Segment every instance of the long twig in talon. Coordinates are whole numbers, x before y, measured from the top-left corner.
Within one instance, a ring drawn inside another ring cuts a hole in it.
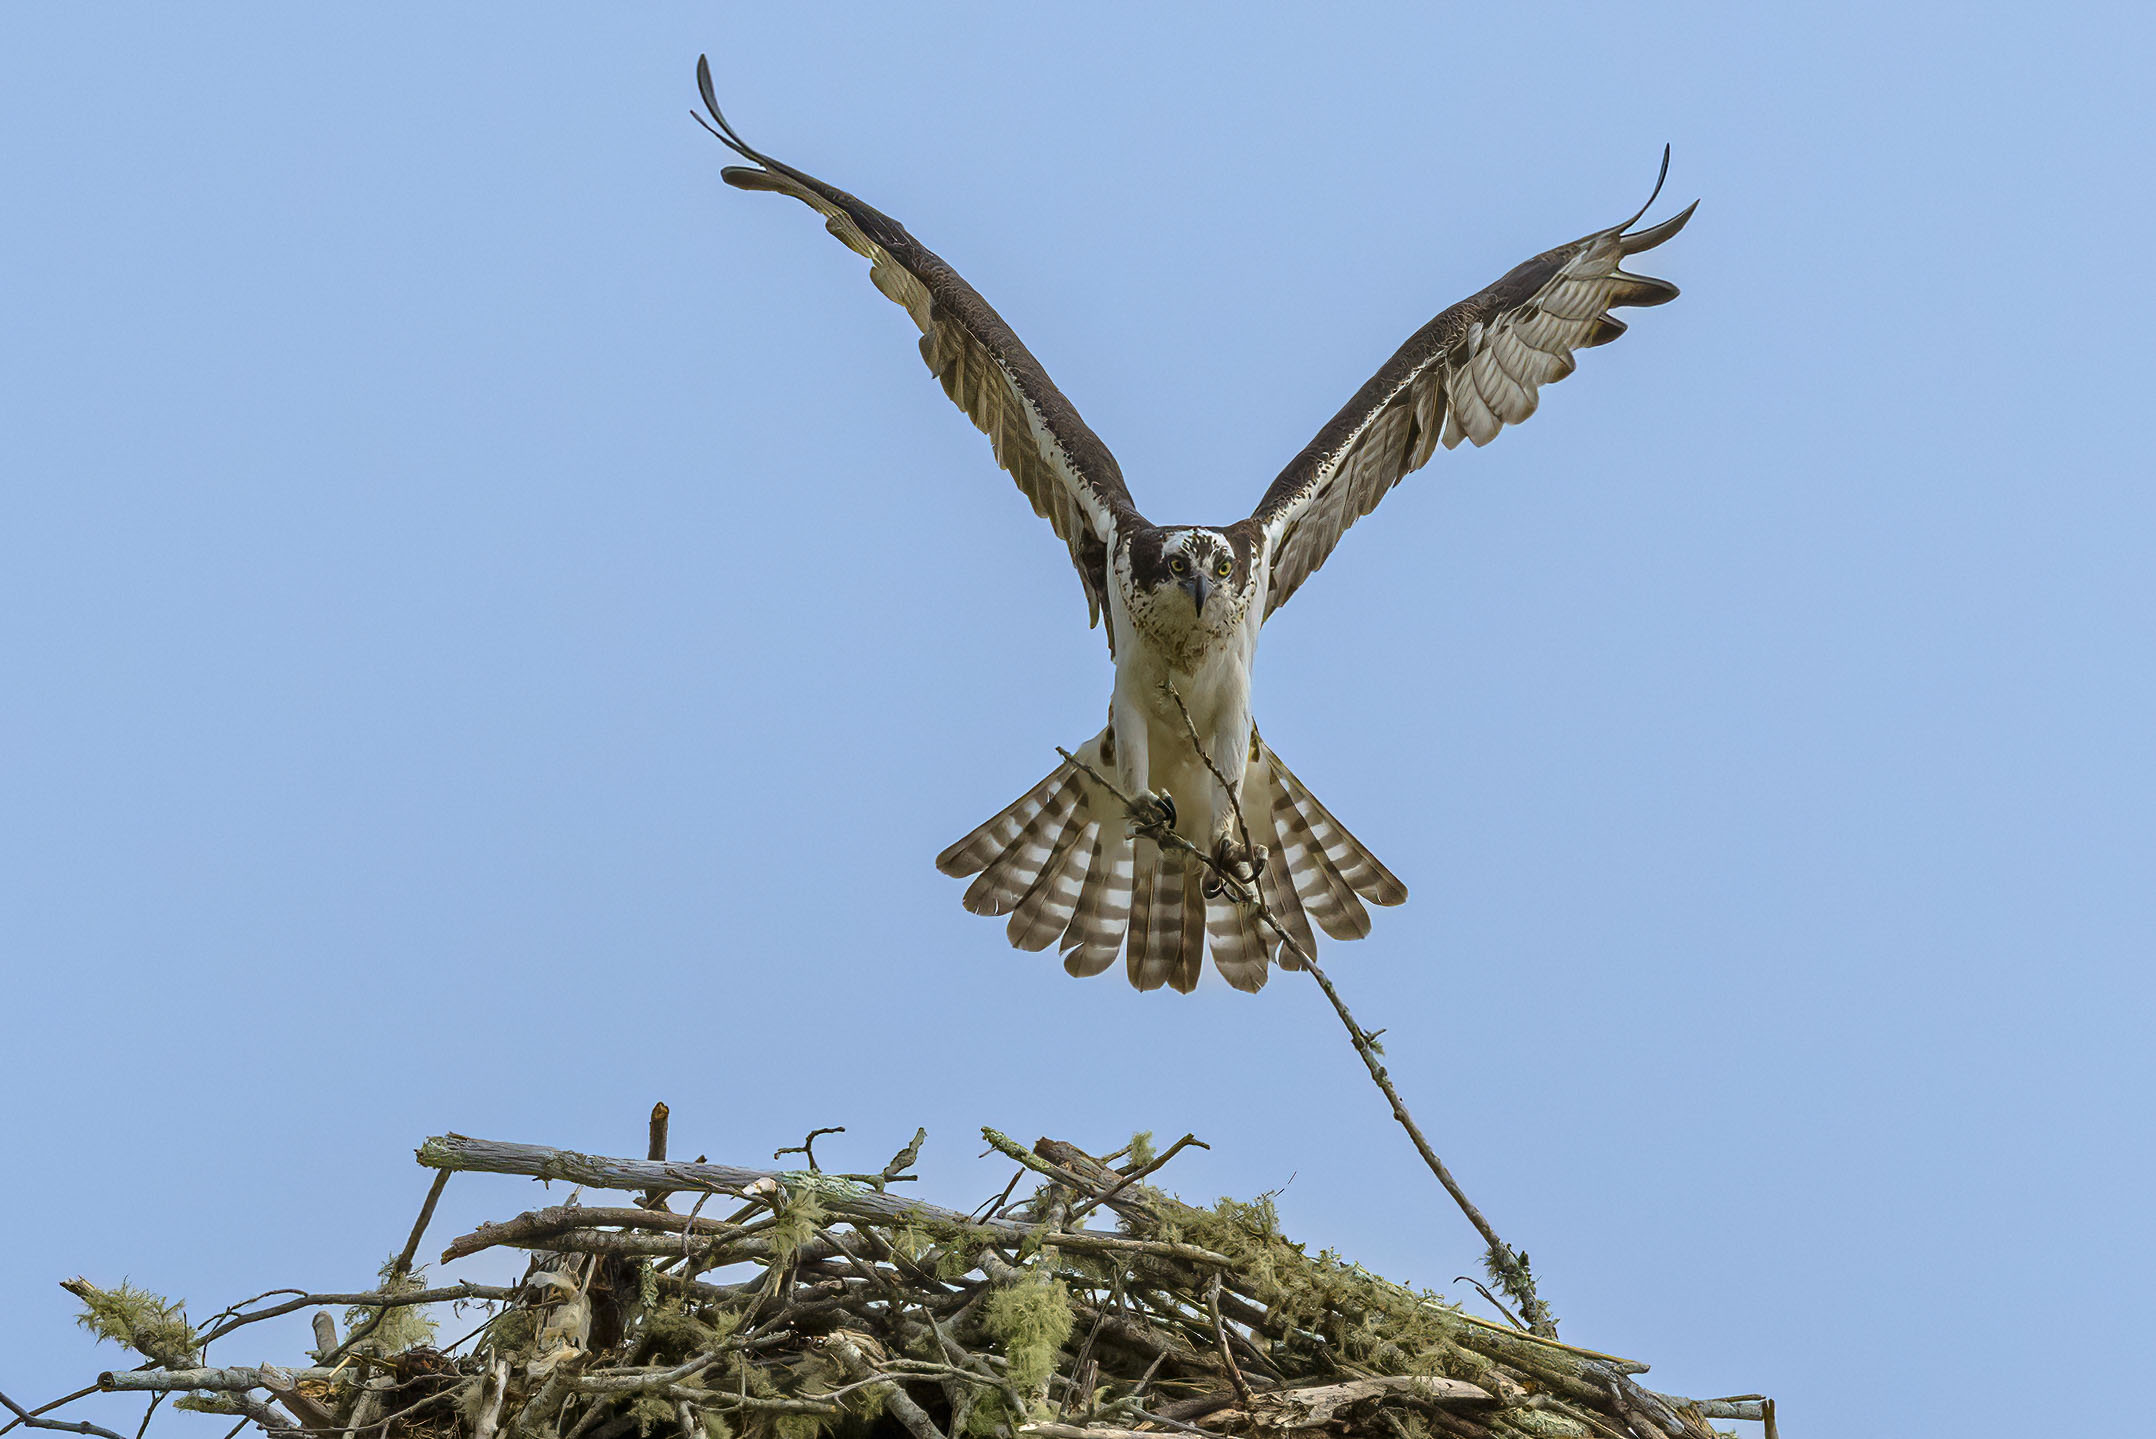
[[[1258,918],[1312,976],[1342,1023],[1373,1080],[1422,1159],[1485,1242],[1488,1262],[1500,1285],[1516,1300],[1531,1332],[1550,1337],[1557,1335],[1555,1320],[1539,1296],[1525,1256],[1509,1247],[1467,1195],[1426,1139],[1391,1080],[1374,1044],[1374,1034],[1358,1025],[1333,983],[1308,951],[1282,926],[1265,902],[1261,886],[1254,882],[1247,887],[1212,856],[1172,832],[1173,847],[1195,855],[1214,875],[1234,902],[1252,904]],[[1172,681],[1164,680],[1161,688],[1173,700],[1195,752],[1227,796],[1247,853],[1251,853],[1248,827],[1238,792],[1205,750],[1190,713]],[[1137,814],[1134,802],[1089,765],[1059,747],[1058,752]]]

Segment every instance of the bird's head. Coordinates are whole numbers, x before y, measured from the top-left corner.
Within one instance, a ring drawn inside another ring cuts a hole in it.
[[[1249,602],[1251,569],[1248,547],[1227,531],[1205,527],[1165,527],[1133,537],[1129,557],[1130,596],[1135,618],[1158,633],[1181,635],[1221,634],[1235,627],[1242,619]]]

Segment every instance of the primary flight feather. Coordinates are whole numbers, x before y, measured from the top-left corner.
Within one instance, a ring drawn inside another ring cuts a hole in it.
[[[1105,623],[1115,674],[1107,726],[1072,753],[1136,800],[1135,813],[1070,760],[936,859],[945,874],[972,878],[962,901],[974,913],[1007,916],[1010,942],[1029,951],[1057,945],[1071,974],[1099,974],[1121,955],[1137,988],[1194,989],[1209,947],[1221,976],[1239,990],[1262,988],[1272,964],[1298,968],[1296,955],[1198,864],[1154,838],[1171,828],[1252,889],[1305,953],[1316,953],[1314,926],[1336,940],[1368,934],[1368,904],[1399,905],[1407,890],[1306,788],[1259,737],[1251,715],[1251,667],[1261,625],[1328,557],[1344,532],[1440,447],[1485,443],[1534,412],[1540,388],[1572,372],[1574,351],[1610,342],[1626,328],[1609,310],[1668,302],[1676,286],[1619,268],[1626,257],[1660,245],[1684,227],[1696,204],[1649,229],[1631,229],[1644,213],[1537,255],[1420,328],[1270,484],[1252,514],[1223,527],[1151,524],[1137,508],[1112,455],[997,312],[956,272],[896,222],[859,199],[746,145],[722,115],[702,57],[697,80],[718,137],[751,165],[723,169],[728,185],[791,195],[822,214],[832,235],[869,261],[871,278],[919,327],[921,355],[951,398],[990,439],[996,459],[1068,548],[1095,624]]]

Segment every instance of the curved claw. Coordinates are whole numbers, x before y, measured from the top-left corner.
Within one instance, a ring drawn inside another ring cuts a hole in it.
[[[1257,904],[1259,894],[1258,879],[1268,862],[1268,850],[1263,846],[1246,847],[1224,834],[1215,845],[1214,864],[1242,890],[1241,903]],[[1218,897],[1227,887],[1220,873],[1208,874],[1202,890],[1208,899]]]
[[[1131,806],[1130,816],[1135,834],[1157,836],[1173,829],[1177,821],[1177,809],[1171,795],[1165,792],[1144,791],[1140,793]]]

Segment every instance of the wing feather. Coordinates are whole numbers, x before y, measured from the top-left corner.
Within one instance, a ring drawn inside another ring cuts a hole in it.
[[[721,178],[737,188],[788,194],[824,215],[827,231],[868,261],[875,288],[906,310],[921,332],[920,353],[947,395],[989,439],[997,461],[1068,548],[1085,590],[1091,619],[1098,624],[1106,599],[1105,556],[1121,526],[1141,520],[1115,459],[999,314],[948,264],[913,238],[902,225],[852,195],[748,147],[726,121],[717,103],[706,58],[699,57],[697,81],[717,138],[756,167],[728,166]]]
[[[1407,341],[1271,484],[1252,517],[1266,538],[1270,564],[1267,614],[1278,608],[1323,563],[1348,527],[1375,508],[1389,490],[1431,458],[1437,446],[1485,445],[1506,425],[1522,423],[1537,410],[1540,387],[1565,378],[1574,368],[1573,352],[1615,340],[1626,327],[1607,312],[1613,307],[1661,305],[1679,293],[1669,282],[1623,271],[1623,258],[1659,245],[1683,228],[1696,204],[1646,230],[1631,230],[1639,215],[1518,265],[1494,285],[1442,312]]]

